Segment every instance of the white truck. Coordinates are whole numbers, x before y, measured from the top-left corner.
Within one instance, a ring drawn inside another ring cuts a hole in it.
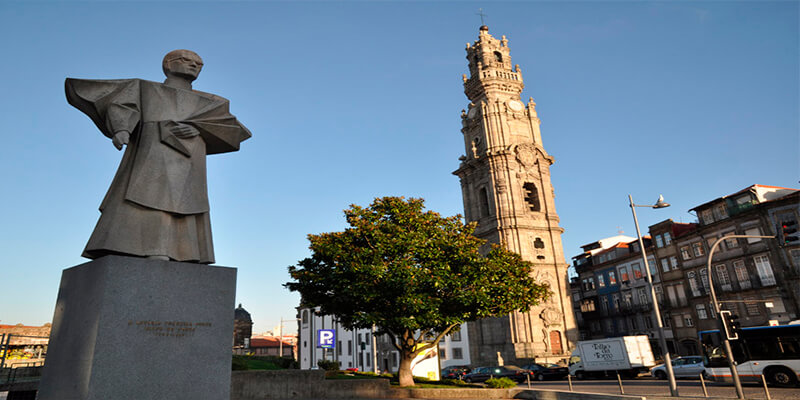
[[[598,377],[614,376],[618,373],[623,376],[631,378],[648,371],[655,363],[648,337],[644,335],[638,336],[629,336],[583,341],[579,341],[570,358],[569,367],[570,374],[578,379],[584,379],[590,377]]]

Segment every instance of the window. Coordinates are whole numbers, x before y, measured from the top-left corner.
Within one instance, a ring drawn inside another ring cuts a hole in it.
[[[342,355],[342,341],[338,341],[338,343],[336,353],[338,355]]]
[[[696,304],[696,309],[697,315],[699,319],[703,320],[708,318],[704,304],[698,304],[697,306]]]
[[[672,270],[677,270],[679,269],[677,257],[673,256],[672,256],[669,258],[670,262],[670,266]]]
[[[682,328],[683,326],[683,320],[682,316],[679,315],[674,317],[674,326],[677,328]]]
[[[694,256],[696,257],[700,257],[704,255],[704,251],[702,242],[696,242],[692,244],[692,248]]]
[[[752,316],[756,316],[760,315],[760,310],[757,302],[753,301],[754,302],[745,302],[746,310],[748,315]],[[747,300],[750,300],[754,298],[752,298],[747,298]]]
[[[709,287],[708,270],[705,268],[699,270],[700,279],[704,290],[708,293],[710,291]]]
[[[480,200],[479,213],[480,217],[485,217],[489,216],[489,203],[488,194],[486,188],[481,188],[479,192],[479,202]]]
[[[458,342],[459,342],[462,340],[461,333],[460,331],[456,331],[451,333],[451,341]]]
[[[713,222],[714,222],[714,216],[710,208],[708,208],[700,212],[700,219],[702,220],[704,225],[707,225]]]
[[[716,271],[717,277],[717,281],[723,291],[728,291],[732,290],[731,280],[726,267],[724,264],[719,264],[714,267]]]
[[[655,235],[655,239],[656,245],[657,248],[661,248],[664,246],[662,237],[659,233],[659,235]]]
[[[672,240],[671,236],[669,232],[665,232],[663,235],[663,237],[665,245],[670,245],[672,241]]]
[[[680,305],[686,305],[686,300],[685,289],[683,285],[684,284],[678,283],[680,284],[675,285],[676,294],[677,294]]]
[[[641,279],[643,275],[642,270],[639,263],[633,263],[631,266],[633,272],[634,278],[639,279]]]
[[[638,242],[634,242],[632,245],[631,250],[634,253],[638,253],[640,251],[639,244]]]
[[[700,216],[701,221],[702,220],[703,224],[710,224],[714,222],[712,210],[710,209],[706,209],[701,211]]]
[[[363,335],[359,333],[358,336],[358,341],[359,345],[361,343],[363,343],[362,336]]]
[[[370,340],[370,333],[365,333],[365,340],[368,344],[369,346]]]
[[[751,288],[751,283],[750,278],[748,274],[747,269],[742,260],[736,260],[733,264],[738,283],[741,289],[743,290]]]
[[[545,247],[544,243],[542,239],[538,237],[536,237],[534,241],[534,248],[537,249],[544,249]]]
[[[308,324],[308,318],[309,318],[308,314],[308,310],[303,310],[302,315],[302,324]]]
[[[528,204],[530,211],[540,211],[540,206],[538,192],[536,186],[532,183],[528,182],[523,185],[525,200]]]
[[[715,309],[713,303],[709,303],[709,307],[708,310],[711,319],[715,319],[716,317]]]
[[[586,278],[582,280],[583,290],[586,291],[594,290],[595,288],[594,279],[592,278]]]
[[[620,298],[619,294],[613,294],[612,297],[613,304],[614,310],[620,311],[618,310],[622,309],[620,307]]]
[[[595,304],[594,300],[590,299],[588,300],[583,300],[580,304],[580,308],[582,312],[592,312],[596,310]]]
[[[637,318],[638,317],[634,316],[629,319],[629,324],[631,332],[632,331],[634,331],[638,329],[637,322]]]
[[[605,287],[605,282],[604,277],[602,274],[598,274],[600,275],[597,275],[598,287]]]
[[[649,304],[648,303],[648,297],[647,292],[645,288],[638,288],[637,291],[638,298],[640,306],[641,305]]]
[[[446,349],[442,348],[440,348],[439,351],[439,355],[440,359],[445,360],[447,359],[446,354]]]
[[[616,285],[617,283],[616,275],[615,271],[609,271],[608,273],[609,281],[609,285]]]
[[[651,319],[650,315],[643,315],[642,317],[644,321],[644,325],[645,329],[652,329],[653,327],[652,319]]]
[[[727,213],[726,208],[724,203],[720,203],[715,206],[714,205],[713,212],[714,218],[717,220],[721,220],[727,217]]]
[[[608,312],[609,308],[608,299],[606,296],[602,296],[604,297],[601,297],[601,305],[602,311],[607,312]]]
[[[366,366],[369,367],[371,366],[371,359],[370,354],[368,351],[366,354],[365,352],[366,360]]]
[[[657,301],[660,303],[663,303],[664,301],[663,288],[660,286],[654,286],[654,290],[656,294]]]
[[[670,268],[669,264],[669,260],[665,258],[661,259],[660,260],[660,261],[663,273],[664,272],[669,272]]]
[[[462,349],[458,347],[455,347],[451,349],[453,358],[458,360],[463,359],[463,353]]]
[[[688,315],[684,317],[686,327],[693,327],[694,325],[693,320],[690,315],[689,317]]]
[[[746,229],[744,233],[746,235],[754,235],[756,236],[763,235],[758,227],[753,227],[755,228]],[[759,242],[763,239],[757,238],[747,238],[748,245],[749,244]]]
[[[692,258],[689,250],[689,246],[683,246],[680,248],[680,252],[683,260],[688,260]]]
[[[763,286],[768,286],[776,284],[772,269],[767,256],[755,256],[754,260],[759,277]]]
[[[623,302],[626,308],[630,308],[632,305],[632,297],[633,297],[630,291],[625,291],[622,295]]]
[[[687,273],[687,277],[692,295],[696,297],[701,295],[697,281],[695,271],[691,271]]]
[[[622,283],[628,283],[629,281],[628,271],[627,267],[620,267],[619,272],[620,278]],[[800,258],[800,251],[798,251],[798,255]]]
[[[725,239],[725,246],[728,250],[732,249],[740,247],[739,246],[738,239],[736,238],[727,238],[729,239]],[[729,232],[725,234],[722,235],[725,236],[729,234],[734,234],[734,232]]]
[[[662,316],[663,323],[663,327],[670,328],[672,319],[669,312],[665,312]]]
[[[494,53],[495,61],[500,62],[504,61],[503,60],[502,54],[500,52],[496,51]]]
[[[353,345],[352,340],[348,340],[347,342],[347,346],[348,350],[347,351],[347,355],[352,355]]]
[[[396,352],[392,352],[392,366],[394,367],[398,367],[398,353]]]
[[[667,292],[669,300],[670,300],[670,304],[674,307],[678,306],[678,302],[676,297],[675,290],[674,286],[667,286]]]

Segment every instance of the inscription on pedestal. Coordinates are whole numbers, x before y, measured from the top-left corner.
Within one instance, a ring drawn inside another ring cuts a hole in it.
[[[163,321],[159,320],[128,320],[128,327],[134,329],[134,333],[142,335],[148,335],[164,337],[173,337],[178,338],[182,337],[193,336],[197,333],[203,333],[206,329],[211,327],[213,323],[207,322],[195,322],[171,320],[167,320]]]

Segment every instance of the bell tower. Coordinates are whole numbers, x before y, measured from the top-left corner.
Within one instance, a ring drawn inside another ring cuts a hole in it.
[[[525,104],[519,99],[524,86],[520,65],[512,66],[508,42],[504,35],[499,41],[490,34],[487,26],[481,26],[478,40],[466,46],[469,76],[463,74],[464,90],[470,102],[467,110],[462,111],[462,130],[466,152],[454,174],[460,178],[466,221],[477,222],[475,235],[492,243],[500,243],[534,265],[531,274],[540,283],[549,284],[554,296],[526,312],[517,312],[501,317],[485,319],[469,323],[470,357],[474,365],[493,365],[501,359],[506,363],[520,365],[534,358],[539,361],[568,358],[577,336],[561,239],[563,229],[559,227],[549,169],[555,160],[543,148],[538,115],[532,98]]]

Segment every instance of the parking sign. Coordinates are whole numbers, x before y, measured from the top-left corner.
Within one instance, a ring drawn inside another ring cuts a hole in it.
[[[331,329],[318,329],[318,335],[317,348],[324,348],[333,349],[335,346],[335,330]]]

